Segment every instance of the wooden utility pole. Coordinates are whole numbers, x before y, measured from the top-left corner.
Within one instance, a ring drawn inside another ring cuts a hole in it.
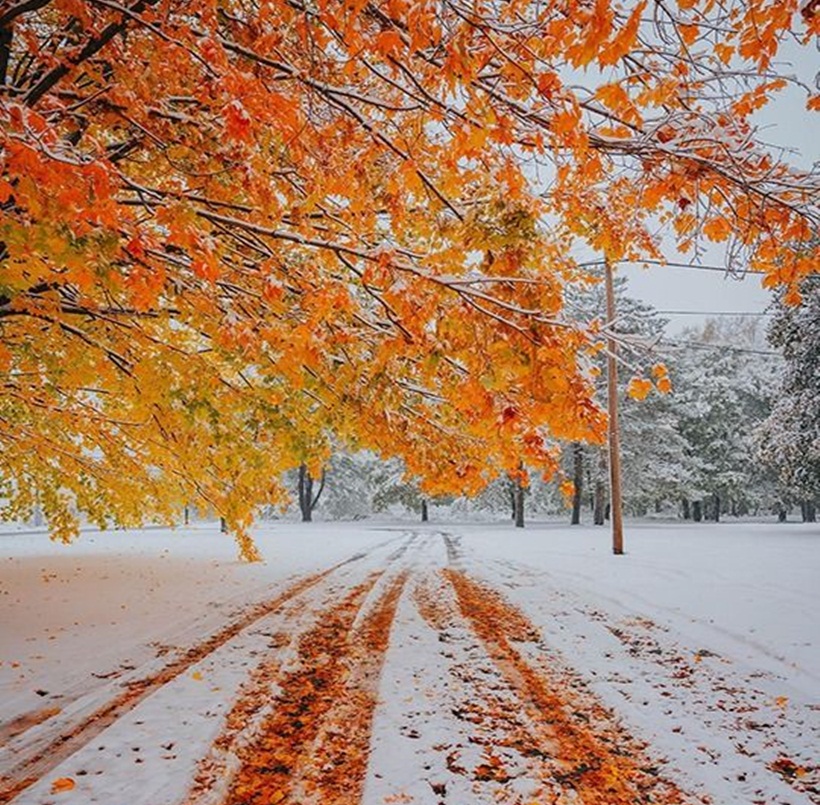
[[[623,555],[623,533],[619,427],[618,412],[618,400],[616,342],[611,333],[616,316],[613,275],[611,263],[605,260],[605,273],[607,320],[610,335],[607,339],[607,347],[608,433],[610,484],[610,494],[613,554]]]

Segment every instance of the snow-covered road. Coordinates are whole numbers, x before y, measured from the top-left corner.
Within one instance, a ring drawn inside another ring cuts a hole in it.
[[[41,535],[0,535],[0,692],[0,802],[128,805],[244,805],[254,803],[551,803],[689,803],[791,805],[820,802],[820,642],[814,620],[820,604],[820,531],[810,526],[640,524],[628,530],[628,556],[612,557],[603,530],[539,524],[522,532],[506,526],[375,524],[275,524],[257,530],[266,565],[236,563],[232,543],[206,524],[173,531],[87,533],[71,548],[51,544]]]

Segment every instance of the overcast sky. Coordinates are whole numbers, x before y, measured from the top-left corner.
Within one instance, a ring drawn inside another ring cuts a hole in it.
[[[622,266],[618,271],[629,278],[630,295],[643,300],[662,310],[731,311],[739,312],[764,311],[771,300],[771,293],[761,287],[759,275],[748,275],[742,279],[711,271],[655,267]],[[806,90],[791,86],[779,93],[775,100],[757,114],[754,119],[764,140],[778,147],[792,149],[789,162],[804,169],[809,169],[820,160],[820,115],[806,111]],[[784,56],[779,62],[780,72],[796,74],[805,84],[814,87],[820,66],[818,53],[789,46],[784,49]],[[684,326],[701,322],[705,316],[687,316],[670,317],[670,333]],[[714,262],[722,264],[720,254],[716,252]]]

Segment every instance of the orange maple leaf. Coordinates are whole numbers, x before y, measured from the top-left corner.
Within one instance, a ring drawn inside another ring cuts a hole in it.
[[[53,780],[51,788],[51,794],[65,792],[72,790],[76,787],[75,781],[69,777],[64,777]]]

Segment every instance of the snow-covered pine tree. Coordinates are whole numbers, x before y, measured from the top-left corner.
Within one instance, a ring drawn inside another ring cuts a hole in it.
[[[771,409],[781,365],[780,357],[768,354],[763,328],[758,320],[746,318],[723,317],[709,320],[702,327],[686,329],[676,340],[678,344],[670,361],[675,391],[672,399],[679,430],[685,440],[692,476],[687,489],[685,510],[690,500],[693,519],[706,518],[716,520],[723,514],[746,514],[773,507],[777,502],[771,478],[759,464],[755,455],[755,432]]]
[[[770,414],[757,433],[758,453],[763,462],[776,472],[789,502],[801,503],[804,519],[815,521],[817,504],[820,499],[820,280],[810,278],[802,285],[803,302],[794,308],[778,301],[776,315],[771,322],[768,334],[769,342],[784,353],[785,365],[776,400]]]

